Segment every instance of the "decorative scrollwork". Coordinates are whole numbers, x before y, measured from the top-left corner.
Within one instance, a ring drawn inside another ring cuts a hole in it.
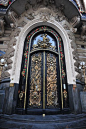
[[[14,23],[12,23],[9,25],[13,28],[16,28],[17,26],[17,21],[18,15],[16,14],[17,13],[12,10],[9,10],[8,13],[8,18]]]
[[[56,64],[56,59],[55,55],[48,53],[47,54],[47,106],[50,107],[50,106],[55,107],[58,105],[58,101],[57,86],[57,79]]]
[[[30,81],[31,79],[30,84],[30,93],[29,102],[29,106],[36,107],[40,107],[41,105],[41,87],[42,89],[41,84],[41,70],[42,60],[41,53],[37,53],[39,54],[34,54],[31,58],[31,76]]]
[[[22,100],[23,96],[23,92],[22,90],[19,94],[19,99]]]
[[[67,91],[64,89],[63,95],[64,93],[64,98],[67,99]]]
[[[39,39],[38,38],[37,44],[33,45],[33,49],[39,48],[42,49],[40,48],[45,49],[46,49],[46,48],[55,50],[56,47],[51,45],[53,44],[49,42],[50,40],[47,36],[47,34],[42,35],[40,36],[44,38],[43,39],[42,41]]]

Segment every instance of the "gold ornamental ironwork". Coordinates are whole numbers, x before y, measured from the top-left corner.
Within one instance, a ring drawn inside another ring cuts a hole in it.
[[[44,38],[43,39],[42,41],[39,39],[38,38],[37,44],[33,45],[33,49],[40,48],[40,49],[43,48],[41,49],[46,49],[46,48],[55,50],[56,47],[51,45],[53,44],[49,42],[51,41],[50,40],[48,36],[46,35],[48,34],[45,34],[40,36]]]
[[[48,53],[47,54],[47,106],[51,106],[54,107],[58,105],[58,101],[57,88],[57,79],[56,64],[56,56],[54,54]]]
[[[67,92],[65,88],[64,91],[65,92],[63,92],[65,100],[67,99]]]
[[[19,99],[22,100],[23,98],[23,92],[22,90],[19,94]]]
[[[31,58],[31,76],[30,81],[31,79],[30,84],[30,91],[29,106],[37,107],[35,106],[38,106],[38,108],[41,104],[41,87],[42,89],[41,84],[41,66],[42,64],[41,53],[37,53],[39,54],[33,54],[33,56]]]

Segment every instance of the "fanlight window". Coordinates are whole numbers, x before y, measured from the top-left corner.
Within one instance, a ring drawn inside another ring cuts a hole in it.
[[[46,33],[43,33],[39,34],[35,36],[34,37],[32,43],[32,50],[35,49],[50,49],[56,51],[57,50],[55,38]]]

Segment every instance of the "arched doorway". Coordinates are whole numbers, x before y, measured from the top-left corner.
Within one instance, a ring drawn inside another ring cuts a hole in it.
[[[56,31],[51,28],[47,26],[43,26],[36,28],[29,33],[26,38],[24,48],[22,62],[20,77],[20,81],[19,85],[18,96],[17,110],[18,112],[22,112],[24,110],[27,114],[42,113],[50,114],[54,113],[58,113],[62,111],[63,109],[67,109],[68,107],[68,98],[67,79],[65,62],[65,58],[62,40],[60,36]]]

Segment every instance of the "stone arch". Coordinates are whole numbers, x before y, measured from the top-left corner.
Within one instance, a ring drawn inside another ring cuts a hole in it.
[[[11,81],[10,83],[19,83],[20,72],[21,68],[21,64],[23,51],[24,41],[28,33],[34,28],[38,26],[44,25],[49,26],[50,26],[56,30],[60,35],[63,41],[64,47],[65,56],[66,58],[65,57],[66,61],[65,59],[66,64],[67,78],[68,84],[75,84],[76,82],[75,71],[74,64],[75,60],[74,62],[72,51],[74,50],[71,47],[71,42],[74,40],[73,37],[72,31],[71,33],[68,22],[66,20],[60,21],[62,22],[57,22],[53,16],[47,17],[50,15],[43,15],[43,16],[35,18],[32,20],[27,22],[27,23],[23,28],[19,28],[21,29],[21,33],[20,31],[19,36],[16,37],[17,41],[16,40],[15,52],[13,62],[12,68],[10,73],[10,77]],[[72,36],[70,35],[72,34]]]

